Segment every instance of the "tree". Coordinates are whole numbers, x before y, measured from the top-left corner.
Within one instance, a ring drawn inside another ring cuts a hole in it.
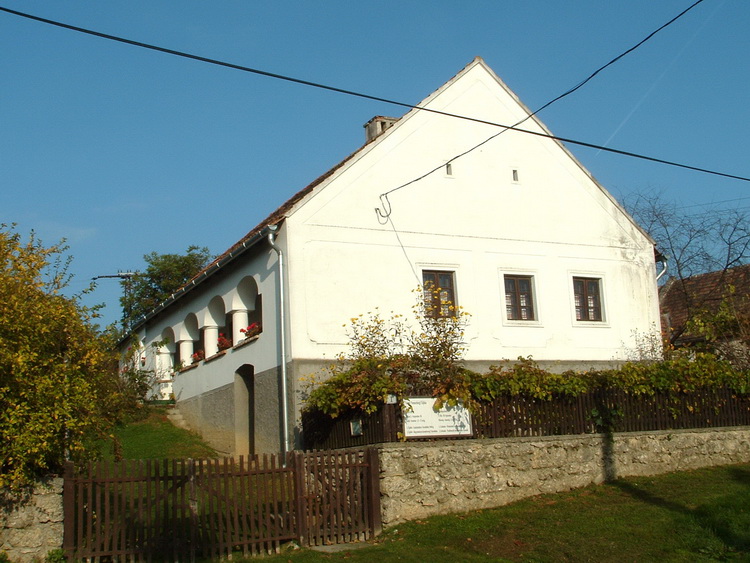
[[[702,325],[704,334],[716,332],[707,324],[720,320],[726,327],[726,313],[730,310],[737,313],[736,296],[732,296],[730,284],[736,273],[731,270],[747,263],[750,258],[750,216],[741,209],[718,210],[708,209],[693,213],[686,213],[674,201],[670,201],[659,195],[638,194],[625,204],[631,214],[656,242],[657,249],[667,257],[670,274],[664,281],[670,285],[669,291],[678,293],[677,297],[685,311],[686,321],[672,330],[669,337],[673,344],[692,326]],[[710,277],[701,277],[701,290],[695,292],[696,276],[713,272]],[[733,303],[719,306],[719,300],[731,298]],[[711,287],[706,288],[705,283],[712,283]],[[744,324],[741,320],[735,319],[740,324]]]
[[[127,328],[133,322],[143,317],[169,297],[208,264],[212,257],[207,247],[189,246],[184,255],[178,254],[160,254],[153,252],[143,256],[148,267],[122,282],[124,291],[120,301],[123,308],[123,323]]]
[[[95,439],[109,437],[111,429],[125,409],[126,404],[134,404],[117,372],[117,363],[109,340],[98,332],[93,322],[96,311],[82,306],[77,297],[69,298],[61,293],[69,281],[68,268],[70,260],[63,257],[66,247],[59,245],[45,247],[32,233],[26,241],[11,227],[0,225],[0,488],[17,488],[28,483],[37,475],[59,471],[65,459],[82,460],[96,455]]]
[[[668,200],[658,194],[639,194],[625,202],[625,206],[634,218],[649,234],[655,241],[658,249],[668,257],[670,272],[675,279],[682,280],[697,274],[726,270],[746,263],[750,257],[750,215],[738,208],[728,210],[708,209],[693,213],[686,213],[673,201]]]
[[[329,366],[326,380],[319,383],[314,375],[310,381],[310,392],[306,399],[306,409],[319,411],[334,417],[350,409],[373,412],[379,408],[388,396],[394,396],[402,404],[409,396],[426,395],[435,396],[435,408],[439,409],[443,404],[454,405],[461,401],[470,402],[469,383],[470,373],[463,365],[463,355],[465,351],[464,332],[470,315],[443,298],[440,289],[428,284],[416,291],[419,299],[412,309],[416,326],[411,328],[399,314],[391,314],[390,318],[384,319],[378,310],[351,319],[349,330],[349,352],[339,356],[338,361]]]

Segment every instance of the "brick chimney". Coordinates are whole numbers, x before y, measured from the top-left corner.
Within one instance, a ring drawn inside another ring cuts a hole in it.
[[[398,118],[379,116],[375,116],[364,125],[366,136],[366,143],[374,139],[384,132],[398,121]]]

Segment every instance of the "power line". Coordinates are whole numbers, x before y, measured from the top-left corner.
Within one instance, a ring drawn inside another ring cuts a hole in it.
[[[519,128],[513,125],[507,125],[472,117],[455,114],[381,97],[314,82],[276,73],[166,48],[71,25],[21,12],[0,6],[0,11],[35,21],[81,33],[130,45],[241,71],[343,94],[402,107],[493,126],[572,144],[639,159],[727,178],[750,182],[750,178],[685,164],[623,150],[615,149],[577,140]]]
[[[511,129],[515,128],[551,105],[576,91],[591,80],[598,74],[642,45],[662,30],[676,21],[704,0],[698,0],[690,6],[652,32],[643,39],[605,64],[600,67],[575,86],[549,101],[511,126],[493,135],[474,146],[451,158],[446,162],[453,162],[477,149]],[[379,196],[382,208],[375,209],[379,221],[384,224],[383,220],[389,218],[392,210],[389,195],[421,180],[443,168],[443,163],[427,172],[384,193]]]
[[[726,203],[741,201],[745,200],[750,199],[750,195],[742,197],[716,201],[707,203],[701,203],[679,206],[675,207],[678,209],[684,209],[696,207],[702,207],[707,208],[711,206]]]
[[[604,65],[599,68],[575,86],[567,91],[548,102],[531,114],[531,116],[535,115],[559,100],[576,91],[592,79],[598,74],[645,43],[658,33],[676,21],[699,4],[705,0],[698,0],[667,22],[652,32],[639,42],[614,58]]]
[[[452,162],[470,153],[511,129],[513,129],[551,105],[578,90],[601,72],[639,47],[659,32],[677,20],[704,0],[698,0],[689,7],[655,30],[643,39],[596,70],[576,85],[543,105],[516,123],[510,128],[506,128],[452,158],[447,162]],[[389,194],[404,188],[421,180],[443,168],[444,162],[416,178],[379,195],[382,208],[378,207],[375,209],[378,220],[382,225],[388,224],[392,227],[398,243],[415,275],[414,268],[392,220],[392,206],[389,199]]]

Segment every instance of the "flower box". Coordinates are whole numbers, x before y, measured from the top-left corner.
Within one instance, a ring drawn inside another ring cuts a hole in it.
[[[244,334],[246,340],[259,336],[262,331],[261,326],[256,322],[251,324],[246,328],[240,330],[240,332]]]

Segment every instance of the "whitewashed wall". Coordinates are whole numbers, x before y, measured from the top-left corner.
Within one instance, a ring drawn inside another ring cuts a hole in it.
[[[458,301],[472,316],[467,336],[470,345],[466,359],[488,361],[530,355],[539,360],[602,361],[625,358],[637,345],[635,336],[655,331],[659,325],[653,247],[647,238],[567,152],[553,141],[510,131],[452,163],[452,175],[441,169],[426,179],[390,194],[391,222],[378,221],[375,208],[381,205],[379,195],[403,184],[499,131],[493,127],[421,112],[409,114],[334,175],[288,218],[290,297],[294,354],[298,358],[334,357],[346,343],[344,326],[350,318],[379,307],[381,312],[408,313],[416,298],[411,292],[421,281],[421,269],[455,270]],[[525,116],[515,100],[482,65],[475,65],[455,82],[436,92],[426,105],[435,109],[513,124]],[[533,275],[537,322],[506,321],[503,274]],[[572,276],[596,277],[602,280],[604,322],[575,321]],[[542,131],[532,120],[522,127]]]
[[[263,240],[258,246],[258,251],[254,256],[239,260],[220,275],[216,275],[181,299],[178,307],[171,307],[147,324],[145,331],[145,339],[149,365],[153,365],[153,355],[149,345],[160,340],[165,330],[171,329],[177,336],[182,331],[186,315],[194,313],[200,322],[206,317],[209,304],[216,296],[223,298],[227,312],[235,300],[238,285],[243,278],[249,275],[253,277],[258,286],[258,293],[262,295],[263,332],[257,341],[241,348],[227,350],[224,356],[211,362],[201,362],[194,368],[175,376],[172,387],[175,398],[179,401],[195,397],[222,386],[234,383],[234,374],[241,365],[251,364],[256,374],[279,366],[277,339],[278,330],[277,291],[277,257]]]
[[[409,314],[419,297],[415,292],[425,269],[455,271],[457,303],[472,315],[466,336],[468,361],[488,364],[527,355],[546,363],[616,362],[633,354],[640,336],[656,332],[659,324],[653,244],[565,149],[551,140],[509,130],[445,167],[447,161],[501,131],[496,127],[414,110],[347,161],[290,210],[278,234],[286,259],[287,354],[290,367],[290,427],[293,423],[305,392],[296,378],[317,370],[347,348],[346,327],[352,317],[369,312]],[[229,311],[242,277],[252,274],[263,297],[263,333],[257,342],[228,351],[221,357],[179,374],[172,384],[173,393],[190,423],[213,432],[225,451],[241,451],[232,438],[254,417],[255,443],[270,452],[279,442],[280,366],[277,255],[264,241],[148,323],[143,335],[145,347],[171,333],[179,340],[187,314],[195,314],[201,326],[209,314],[209,302],[219,296]],[[475,61],[420,105],[510,125],[528,115],[512,94],[481,61]],[[535,321],[507,321],[503,279],[506,274],[533,276]],[[600,322],[576,322],[572,280],[574,276],[600,278],[604,319]],[[440,168],[426,178],[401,189],[396,189],[435,167]],[[529,119],[522,127],[544,133],[541,124]],[[243,391],[243,380],[256,387]],[[387,203],[379,196],[391,192]]]

